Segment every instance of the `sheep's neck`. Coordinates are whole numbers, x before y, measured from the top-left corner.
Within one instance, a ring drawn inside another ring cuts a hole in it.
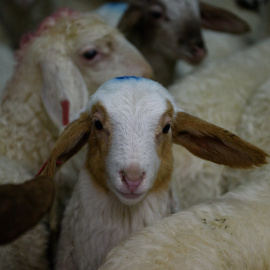
[[[17,78],[12,80],[7,89],[1,105],[0,113],[1,115],[0,126],[1,130],[0,141],[0,153],[23,163],[23,165],[27,166],[37,172],[39,168],[46,160],[49,154],[49,149],[52,148],[57,137],[57,131],[52,129],[51,130],[52,125],[49,118],[46,113],[42,103],[38,89],[42,89],[37,81],[32,81],[36,76],[32,74],[30,78],[23,72],[17,74]],[[27,80],[28,78],[27,85],[24,85],[20,82]],[[36,85],[34,92],[32,85]],[[30,85],[32,87],[26,87]]]
[[[78,266],[81,264],[86,265],[91,269],[97,269],[111,248],[112,248],[129,235],[140,230],[145,227],[154,223],[170,214],[170,201],[169,190],[165,189],[153,192],[149,192],[141,202],[133,206],[129,206],[122,204],[116,196],[111,192],[105,192],[104,190],[97,188],[87,170],[82,170],[79,181],[67,210],[63,230],[67,232],[73,239],[70,241],[74,243],[74,248],[72,252],[73,259]],[[76,211],[76,216],[74,216],[74,205],[80,205]],[[70,224],[71,215],[72,220]],[[67,226],[68,230],[64,227]]]

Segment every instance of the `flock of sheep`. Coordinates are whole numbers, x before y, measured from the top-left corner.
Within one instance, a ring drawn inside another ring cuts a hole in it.
[[[100,0],[61,1],[57,0],[4,0],[0,12],[0,213],[0,269],[22,270],[37,269],[98,269],[102,270],[143,269],[270,269],[270,210],[270,166],[266,163],[270,150],[270,38],[270,3],[266,1],[206,0],[202,2],[195,0],[129,0],[119,3]]]

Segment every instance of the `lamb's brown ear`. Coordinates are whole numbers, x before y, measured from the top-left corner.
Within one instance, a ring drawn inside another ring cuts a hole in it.
[[[82,113],[80,117],[76,120],[72,122],[67,126],[59,137],[57,141],[53,150],[52,150],[42,174],[50,177],[54,177],[56,170],[60,168],[63,164],[80,150],[87,142],[90,135],[91,129],[91,116],[87,113]]]
[[[223,32],[227,32],[235,34],[242,34],[247,32],[251,30],[249,24],[239,17],[228,11],[224,9],[220,8],[204,3],[201,2],[200,5],[201,23],[202,27],[213,30]]]
[[[131,5],[126,11],[120,20],[117,26],[117,27],[122,33],[126,34],[130,32],[139,22],[143,16],[143,9],[139,7]]]
[[[21,184],[10,184],[0,185],[0,245],[13,241],[26,231],[30,229],[48,212],[52,205],[54,196],[55,189],[53,181],[49,177],[40,176]]]
[[[228,131],[195,117],[183,112],[178,112],[176,119],[173,125],[173,142],[181,145],[195,155],[199,157],[216,163],[225,165],[236,168],[250,168],[254,166],[259,166],[266,163],[266,157],[269,156],[265,152],[253,145],[245,141]]]

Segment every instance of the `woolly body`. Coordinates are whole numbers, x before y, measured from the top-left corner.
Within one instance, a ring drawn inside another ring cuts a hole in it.
[[[269,165],[268,167],[268,177],[263,177],[248,185],[240,187],[222,196],[205,203],[196,205],[185,211],[176,214],[161,221],[157,224],[144,229],[140,232],[132,236],[111,251],[107,257],[103,266],[98,269],[103,270],[120,270],[129,269],[133,270],[142,269],[165,269],[172,270],[181,268],[192,270],[198,269],[207,270],[214,270],[218,269],[227,270],[249,270],[256,269],[261,270],[270,268],[270,261],[269,254],[270,250],[269,215],[270,200],[269,197],[270,186],[269,177]]]
[[[238,125],[236,129],[239,134],[244,138],[248,138],[250,142],[254,143],[259,146],[267,152],[270,153],[270,129],[269,125],[270,109],[270,81],[268,80],[263,84],[251,95],[245,108],[242,113],[241,118]],[[237,185],[246,183],[255,179],[259,179],[267,177],[269,174],[269,167],[264,167],[259,169],[243,171],[236,171],[226,168],[223,172],[221,182],[222,192],[226,192],[232,189]]]
[[[169,88],[170,93],[174,96],[175,100],[180,107],[210,122],[227,128],[230,130],[235,131],[247,102],[249,98],[263,82],[269,78],[270,70],[269,65],[270,49],[269,51],[270,40],[267,39],[242,52],[233,55],[227,59],[209,63],[204,68],[189,75]],[[174,154],[174,159],[173,186],[182,207],[184,209],[194,204],[222,194],[221,182],[222,174],[224,167],[196,158],[184,149],[178,146],[174,146],[173,150]]]

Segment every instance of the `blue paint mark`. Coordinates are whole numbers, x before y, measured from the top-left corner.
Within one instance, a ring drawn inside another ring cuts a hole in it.
[[[106,7],[110,8],[114,8],[124,11],[127,9],[128,5],[129,4],[118,2],[110,2],[108,3],[107,3],[103,5],[102,6],[106,8]]]
[[[126,80],[130,79],[139,80],[144,79],[142,77],[130,76],[124,76],[120,77],[117,77],[114,79],[119,80]]]

